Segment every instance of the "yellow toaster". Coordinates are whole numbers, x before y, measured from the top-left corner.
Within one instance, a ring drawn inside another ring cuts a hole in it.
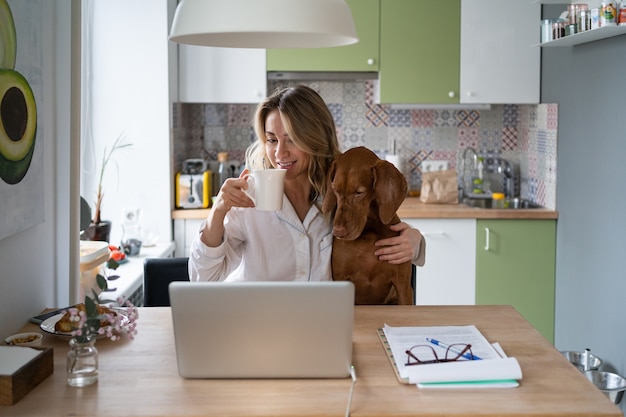
[[[206,169],[207,165],[203,159],[188,159],[183,162],[183,169],[176,174],[176,201],[175,203],[177,208],[207,208],[210,206],[211,196],[212,172]]]

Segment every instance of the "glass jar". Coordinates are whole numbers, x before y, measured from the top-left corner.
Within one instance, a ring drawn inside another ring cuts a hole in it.
[[[543,19],[541,23],[541,43],[549,42],[553,40],[553,24],[559,20],[557,19]]]
[[[577,32],[581,32],[586,31],[591,29],[591,18],[590,11],[587,4],[580,4],[577,10]]]
[[[621,1],[619,4],[618,14],[617,18],[619,26],[625,26],[626,24],[626,1]]]
[[[565,27],[565,36],[568,36],[573,35],[577,33],[577,25],[575,24],[570,24]]]
[[[601,27],[608,26],[615,26],[617,23],[617,10],[616,3],[611,1],[602,1],[600,9],[600,22]]]
[[[563,20],[559,19],[559,20],[553,23],[552,25],[553,31],[552,36],[552,40],[560,39],[561,38],[565,36],[565,30],[566,22]]]
[[[493,193],[492,196],[492,208],[495,209],[504,209],[505,207],[505,195],[502,193]]]
[[[218,168],[219,184],[220,189],[224,183],[228,178],[232,177],[232,174],[228,166],[229,152],[218,152],[218,160],[219,164]]]
[[[98,351],[95,346],[96,336],[89,336],[86,341],[79,341],[76,337],[69,340],[70,349],[67,354],[67,384],[74,387],[82,387],[90,385],[98,381]]]
[[[577,12],[578,4],[572,3],[573,4],[568,4],[567,9],[567,18],[568,16],[567,24],[576,24],[577,22]]]

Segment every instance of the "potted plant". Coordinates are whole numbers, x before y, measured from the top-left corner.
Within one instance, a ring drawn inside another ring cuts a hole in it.
[[[61,321],[67,317],[71,337],[69,342],[70,348],[67,354],[67,385],[80,387],[90,385],[96,382],[98,378],[98,350],[94,345],[97,337],[105,337],[113,341],[121,339],[121,334],[125,332],[132,341],[137,332],[138,309],[128,300],[118,299],[117,304],[121,306],[113,309],[102,305],[97,291],[92,288],[92,295],[86,294],[82,305],[76,305],[68,308]],[[100,294],[108,288],[107,280],[117,278],[113,276],[108,277],[98,274],[96,280]],[[112,269],[117,269],[118,263],[110,260],[106,266]]]
[[[117,151],[126,148],[132,147],[132,144],[127,142],[124,135],[120,135],[109,150],[105,147],[101,164],[97,191],[94,214],[90,224],[84,231],[84,237],[86,240],[109,241],[109,237],[111,228],[111,221],[107,220],[102,220],[101,215],[101,210],[104,194],[102,185],[105,172],[108,165],[112,160],[112,155]]]

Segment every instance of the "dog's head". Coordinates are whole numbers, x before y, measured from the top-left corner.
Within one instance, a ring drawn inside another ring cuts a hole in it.
[[[327,176],[327,190],[323,203],[322,210],[326,213],[335,211],[333,227],[333,233],[338,239],[353,240],[359,237],[369,220],[387,225],[392,221],[407,192],[407,183],[402,173],[392,164],[379,158],[371,151],[364,147],[357,147],[349,150],[336,158],[333,162]]]

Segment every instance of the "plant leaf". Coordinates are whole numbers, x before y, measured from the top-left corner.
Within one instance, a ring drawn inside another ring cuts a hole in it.
[[[90,318],[97,316],[97,305],[95,301],[90,297],[89,296],[85,296],[85,309],[87,317]]]
[[[119,262],[111,258],[107,261],[107,268],[114,270],[116,270],[119,266]]]
[[[106,290],[107,286],[107,279],[103,276],[101,274],[97,274],[96,279],[98,287],[102,290]]]

